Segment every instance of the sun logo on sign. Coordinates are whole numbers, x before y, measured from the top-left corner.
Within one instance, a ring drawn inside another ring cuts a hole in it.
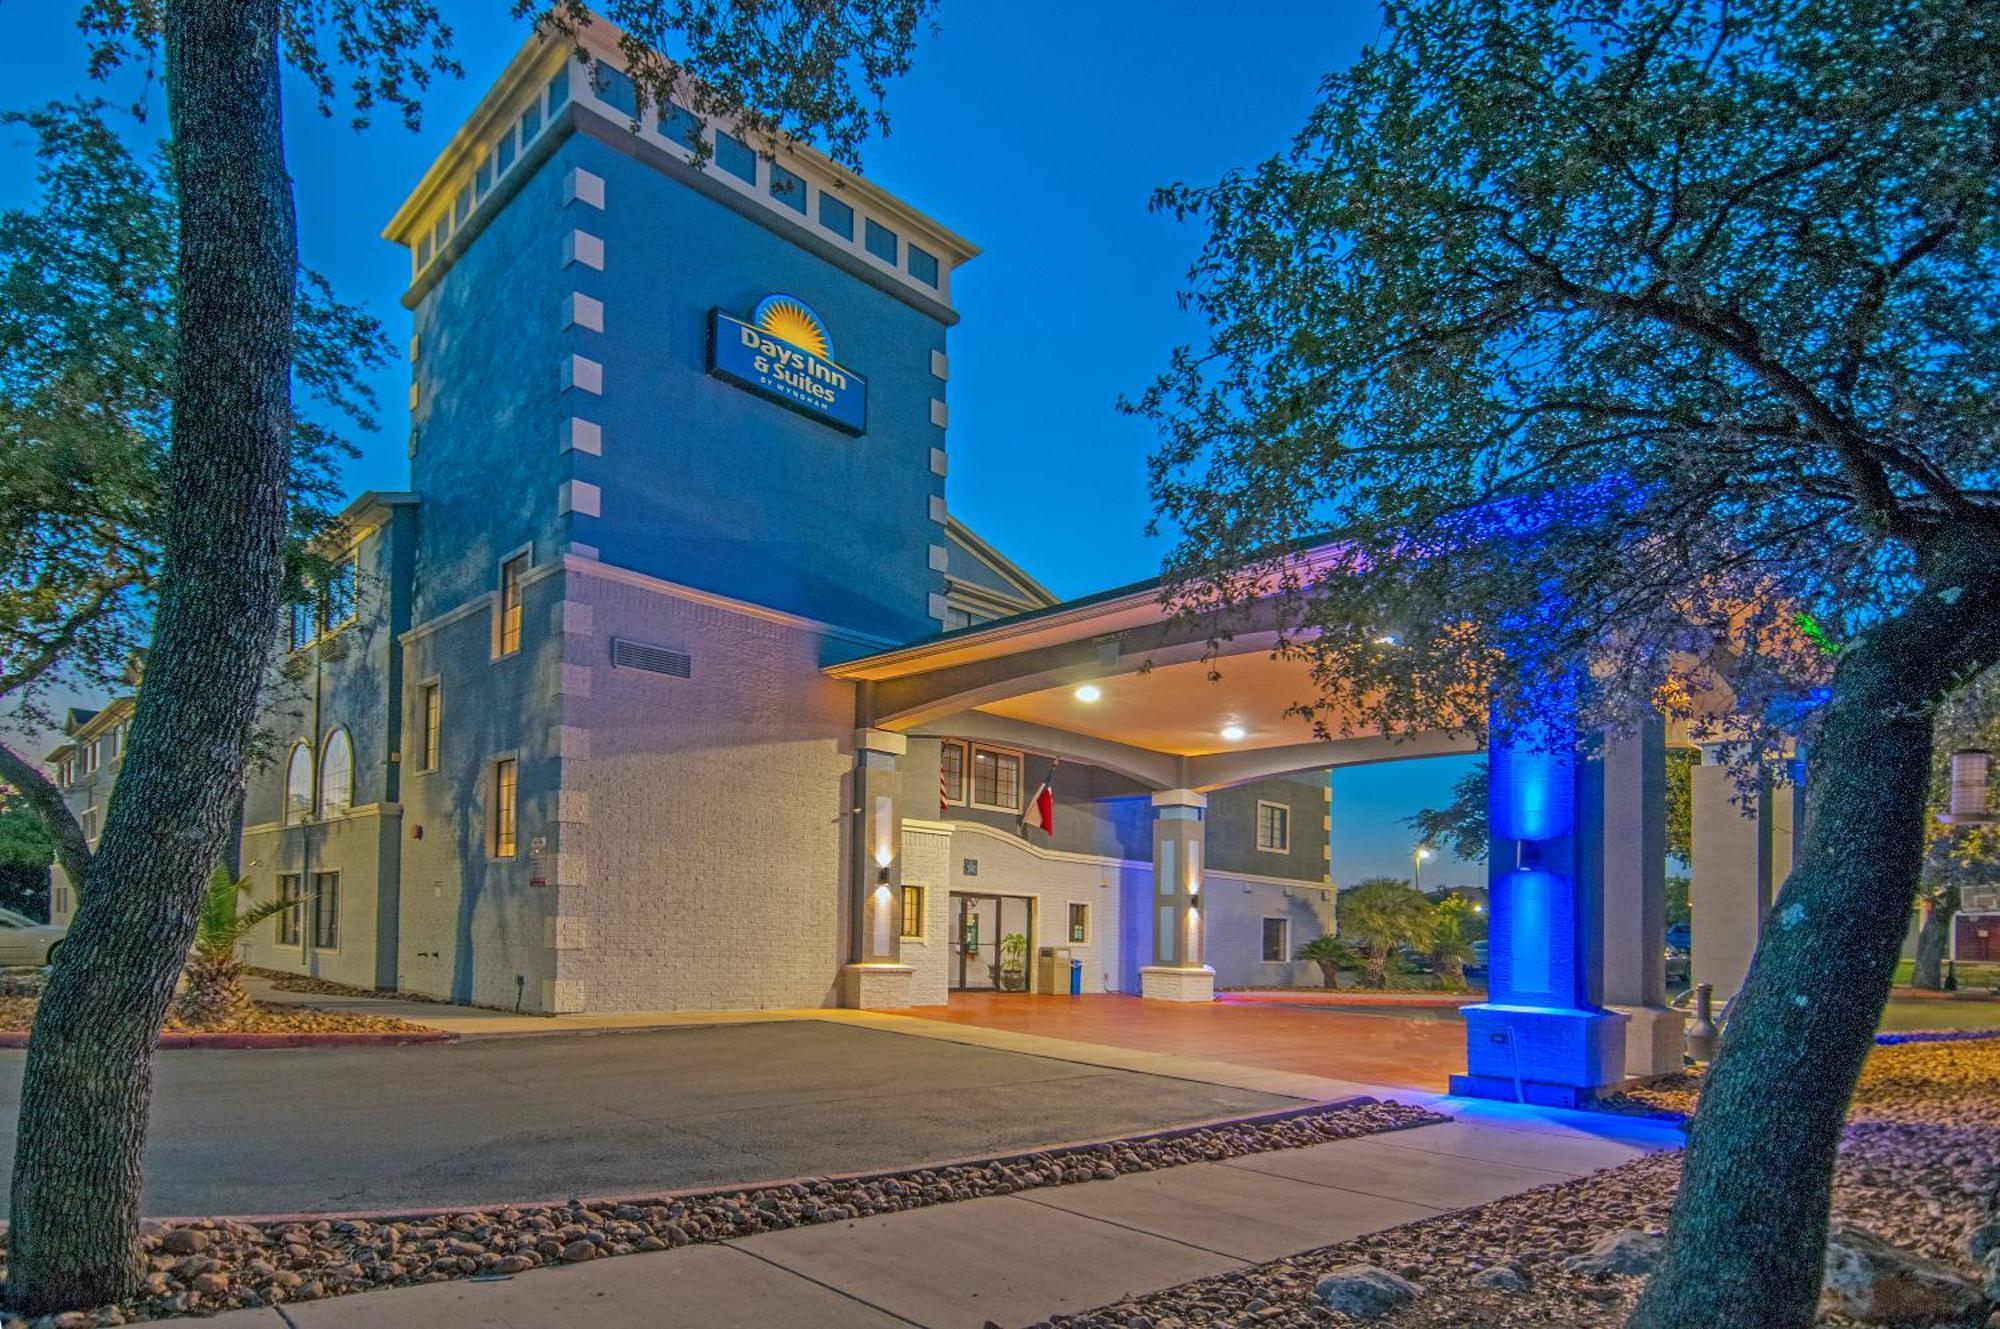
[[[759,330],[830,362],[834,361],[830,334],[820,317],[801,301],[789,295],[773,294],[761,299],[753,310],[752,322]]]

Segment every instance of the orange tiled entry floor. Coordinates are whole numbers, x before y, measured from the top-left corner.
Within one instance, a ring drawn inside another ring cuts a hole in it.
[[[1253,1004],[1147,1001],[1128,995],[1049,996],[1012,993],[954,993],[948,1005],[907,1008],[902,1014],[1068,1040],[1222,1061],[1331,1078],[1442,1092],[1449,1076],[1465,1067],[1464,1026],[1455,1011],[1431,1009],[1394,1013],[1334,1007],[1305,1007]]]

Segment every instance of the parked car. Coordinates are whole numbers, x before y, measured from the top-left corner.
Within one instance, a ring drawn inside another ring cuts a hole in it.
[[[41,923],[10,910],[0,909],[0,966],[41,966],[51,963],[66,933],[66,928],[60,925]]]
[[[1685,922],[1677,922],[1668,927],[1665,934],[1666,945],[1671,950],[1678,950],[1683,953],[1691,952],[1691,925]]]

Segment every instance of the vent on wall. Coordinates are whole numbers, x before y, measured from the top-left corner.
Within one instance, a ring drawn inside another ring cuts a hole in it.
[[[611,659],[614,667],[635,669],[680,678],[691,678],[691,656],[686,653],[614,637],[611,641]]]

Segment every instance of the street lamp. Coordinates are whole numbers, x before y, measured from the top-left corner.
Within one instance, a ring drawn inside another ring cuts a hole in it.
[[[1428,847],[1419,845],[1412,851],[1414,887],[1421,894],[1421,865],[1424,860],[1433,856],[1433,851]]]

